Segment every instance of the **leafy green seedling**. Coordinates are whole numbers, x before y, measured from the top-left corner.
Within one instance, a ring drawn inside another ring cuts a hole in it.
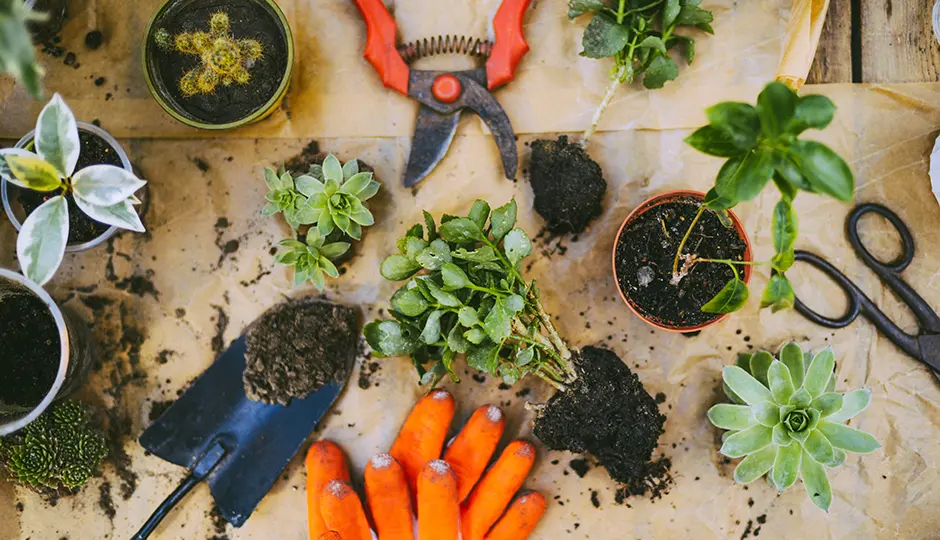
[[[720,452],[730,458],[743,458],[734,471],[734,481],[747,484],[767,474],[771,484],[781,491],[791,487],[799,476],[813,504],[828,512],[833,496],[826,469],[837,467],[845,461],[847,452],[866,454],[879,449],[880,445],[871,434],[843,425],[861,412],[870,404],[871,392],[865,388],[842,394],[835,392],[834,355],[830,347],[813,356],[804,352],[794,343],[785,344],[776,359],[768,352],[740,355],[736,366],[725,367],[723,371],[724,391],[733,404],[717,404],[706,413],[709,420],[715,426],[726,430]]]
[[[41,285],[49,281],[61,264],[69,235],[69,212],[66,195],[71,195],[77,207],[90,218],[102,223],[137,232],[145,232],[135,207],[141,202],[133,195],[147,183],[121,167],[99,164],[75,171],[81,148],[76,118],[59,94],[55,94],[39,115],[34,134],[33,152],[22,149],[0,149],[0,178],[26,189],[47,193],[58,192],[32,212],[24,222],[17,239],[17,256],[24,275]]]
[[[8,73],[23,85],[30,95],[37,99],[42,97],[42,80],[43,70],[36,60],[35,50],[27,24],[31,22],[42,22],[47,19],[47,15],[31,11],[22,0],[0,0],[0,72]]]
[[[570,360],[571,353],[543,308],[534,282],[527,282],[521,274],[520,263],[532,252],[532,243],[524,230],[515,227],[517,208],[515,200],[491,212],[488,202],[477,200],[466,217],[442,216],[439,227],[430,213],[424,212],[425,224],[412,227],[397,243],[398,252],[386,258],[381,265],[381,275],[387,279],[405,283],[391,297],[393,319],[371,322],[364,329],[365,337],[379,356],[411,356],[418,371],[422,384],[436,382],[446,375],[459,381],[453,365],[458,355],[465,356],[470,367],[500,377],[508,384],[513,384],[526,375],[534,374],[561,390],[577,378]]]
[[[583,56],[596,59],[613,58],[615,62],[610,75],[611,83],[582,140],[584,146],[596,130],[603,113],[611,101],[620,84],[631,83],[642,74],[644,86],[650,89],[662,88],[666,82],[678,77],[678,65],[668,52],[679,47],[681,54],[690,65],[695,58],[695,41],[692,37],[676,34],[678,27],[696,27],[711,34],[712,13],[699,7],[700,0],[569,0],[568,17],[572,19],[589,13],[592,18],[582,36]]]
[[[288,249],[278,253],[275,257],[275,263],[294,266],[294,285],[298,286],[310,280],[318,290],[323,290],[325,286],[325,277],[337,278],[339,275],[338,270],[332,261],[346,253],[350,247],[350,243],[340,242],[325,244],[325,239],[316,230],[311,228],[307,233],[304,242],[293,239],[281,240],[280,245]]]
[[[686,142],[701,152],[727,159],[678,248],[673,266],[673,283],[678,283],[699,263],[729,264],[736,276],[701,310],[710,313],[728,313],[741,309],[748,297],[748,290],[736,267],[742,265],[771,265],[772,274],[761,300],[761,307],[771,307],[774,312],[792,307],[795,301],[794,291],[785,274],[795,262],[794,247],[798,232],[798,218],[791,204],[799,191],[828,195],[842,201],[851,201],[854,189],[854,177],[847,163],[834,151],[820,142],[800,139],[800,135],[808,129],[825,129],[833,119],[835,107],[831,100],[821,95],[800,96],[783,83],[771,82],[759,95],[756,107],[746,103],[722,102],[706,110],[710,124],[700,128],[687,138]],[[771,181],[781,193],[781,199],[773,209],[771,228],[775,255],[769,261],[755,262],[706,259],[682,250],[701,216],[707,210],[716,212],[724,224],[732,226],[727,211],[739,203],[756,198]]]

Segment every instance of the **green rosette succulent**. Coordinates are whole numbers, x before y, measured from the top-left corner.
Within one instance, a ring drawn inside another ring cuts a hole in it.
[[[325,276],[336,278],[340,275],[338,270],[332,261],[346,253],[350,247],[349,243],[341,242],[325,243],[324,237],[320,236],[315,229],[309,229],[304,242],[293,239],[284,239],[279,244],[287,249],[278,253],[275,257],[275,262],[294,267],[294,285],[298,286],[310,280],[318,290],[323,290],[325,286]]]
[[[380,185],[370,172],[360,172],[357,159],[342,165],[334,155],[329,154],[324,161],[322,166],[313,165],[309,174],[297,178],[296,187],[307,199],[305,204],[299,209],[299,213],[311,223],[316,222],[319,234],[325,237],[329,235],[337,228],[350,237],[356,240],[361,239],[362,227],[374,225],[374,217],[364,203],[378,192]]]
[[[736,365],[725,367],[723,371],[724,390],[733,404],[716,404],[706,414],[713,425],[726,430],[720,452],[729,458],[743,458],[734,471],[734,481],[747,484],[767,474],[771,484],[781,491],[791,487],[800,477],[810,498],[816,506],[827,511],[833,499],[827,470],[841,465],[846,460],[846,452],[866,454],[881,448],[878,442],[872,435],[842,424],[864,410],[870,404],[871,392],[865,388],[842,394],[835,392],[834,355],[830,347],[813,356],[804,353],[798,345],[789,342],[781,349],[778,360],[766,351],[740,356]]]

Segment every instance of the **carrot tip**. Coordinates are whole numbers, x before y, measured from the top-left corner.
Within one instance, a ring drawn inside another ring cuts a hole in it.
[[[448,474],[452,472],[452,468],[446,461],[442,460],[432,460],[426,465],[430,470],[436,474],[441,475]]]
[[[515,453],[518,456],[528,458],[534,456],[535,452],[535,448],[533,444],[527,441],[517,441],[519,446]]]
[[[325,486],[325,490],[328,490],[330,494],[338,499],[342,499],[354,493],[351,487],[345,482],[339,479],[334,479]]]
[[[390,467],[395,461],[394,457],[387,453],[386,453],[376,455],[371,458],[370,463],[373,469],[384,469]]]
[[[503,418],[503,414],[501,410],[497,407],[493,405],[486,405],[486,418],[492,422],[499,422]]]
[[[453,399],[452,395],[448,392],[444,390],[435,390],[430,393],[430,396],[432,399],[439,400]]]

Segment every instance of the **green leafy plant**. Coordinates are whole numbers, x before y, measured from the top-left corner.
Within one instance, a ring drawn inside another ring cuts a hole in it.
[[[37,63],[33,42],[27,25],[31,22],[41,22],[46,20],[47,15],[31,11],[22,0],[0,0],[0,72],[9,73],[15,79],[20,82],[33,97],[39,100],[42,96],[42,86],[41,82],[43,70]]]
[[[69,209],[66,196],[70,195],[79,209],[91,219],[113,226],[138,232],[144,232],[144,228],[134,206],[141,203],[133,194],[147,183],[120,167],[109,165],[94,165],[75,171],[81,150],[78,127],[74,115],[59,94],[55,95],[39,114],[34,135],[33,152],[22,149],[0,149],[0,178],[23,188],[45,193],[55,193],[26,218],[17,238],[17,256],[24,275],[41,285],[49,281],[61,264],[69,235]]]
[[[18,433],[0,439],[0,459],[15,480],[35,488],[77,488],[83,486],[100,465],[107,452],[104,438],[98,428],[91,423],[90,415],[83,405],[74,400],[57,403]]]
[[[700,128],[687,138],[686,142],[701,152],[727,159],[678,248],[673,266],[673,283],[677,284],[699,263],[729,264],[735,276],[701,311],[712,313],[728,313],[741,309],[749,295],[747,286],[739,276],[737,265],[770,265],[773,273],[761,298],[761,307],[771,307],[774,312],[792,307],[795,301],[794,291],[785,274],[794,264],[794,248],[798,232],[798,218],[791,204],[799,191],[828,195],[842,201],[851,201],[854,189],[854,177],[847,163],[834,151],[820,142],[798,138],[808,129],[825,129],[833,119],[835,106],[827,97],[819,95],[800,96],[783,83],[771,82],[758,96],[756,107],[746,103],[722,102],[706,110],[710,124]],[[727,211],[741,202],[755,199],[771,181],[781,193],[781,199],[773,210],[771,228],[775,254],[770,260],[757,262],[707,259],[682,250],[701,216],[706,210],[716,212],[723,223],[730,227],[731,221]]]
[[[834,353],[830,347],[813,356],[793,343],[783,345],[777,360],[768,351],[740,355],[736,365],[723,368],[724,391],[733,404],[717,404],[707,412],[708,420],[715,426],[726,430],[720,452],[729,458],[743,458],[734,471],[734,481],[747,484],[767,474],[771,484],[781,491],[791,487],[799,477],[814,504],[827,511],[833,499],[827,471],[845,462],[847,451],[864,454],[873,452],[881,447],[872,435],[842,424],[867,408],[871,399],[871,392],[865,388],[842,394],[834,392],[836,382]]]
[[[325,287],[325,276],[338,277],[338,272],[332,261],[349,251],[350,243],[335,240],[345,237],[360,241],[363,227],[374,225],[374,216],[364,203],[375,196],[381,186],[370,172],[361,171],[357,158],[344,165],[332,154],[328,154],[322,165],[312,164],[308,174],[295,177],[282,166],[277,172],[269,168],[264,169],[264,178],[269,191],[265,196],[267,202],[261,212],[267,216],[282,213],[294,236],[279,243],[288,250],[277,254],[275,259],[277,263],[293,266],[295,270],[294,281],[297,286],[309,279],[319,291]]]
[[[695,58],[695,40],[691,37],[675,33],[681,27],[696,27],[711,34],[712,13],[699,7],[700,0],[569,0],[568,16],[571,20],[589,13],[592,18],[582,36],[583,56],[596,59],[613,58],[615,62],[610,74],[611,82],[603,100],[582,140],[583,145],[593,135],[604,111],[610,103],[620,84],[631,83],[642,74],[644,86],[650,89],[662,88],[666,82],[678,77],[678,65],[668,52],[676,47],[690,65]]]
[[[576,379],[570,351],[553,326],[539,299],[539,293],[534,282],[527,282],[520,272],[520,263],[532,252],[532,243],[524,231],[516,226],[517,205],[514,200],[492,211],[487,201],[477,200],[466,217],[443,215],[438,226],[430,213],[424,212],[425,223],[416,225],[397,241],[398,253],[386,257],[379,270],[387,280],[406,282],[391,297],[393,319],[370,322],[364,330],[367,341],[379,356],[411,356],[423,384],[436,382],[446,375],[457,381],[454,363],[458,356],[465,356],[470,367],[500,377],[509,385],[529,374],[534,374],[561,390]]]

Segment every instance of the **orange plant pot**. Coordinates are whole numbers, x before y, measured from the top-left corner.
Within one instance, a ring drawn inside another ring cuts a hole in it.
[[[624,230],[636,220],[642,214],[657,206],[683,199],[693,198],[704,202],[705,193],[689,190],[674,190],[648,199],[631,212],[624,221],[618,231],[613,245],[612,258],[612,266],[614,279],[619,293],[624,302],[635,315],[657,329],[671,332],[684,333],[696,332],[713,325],[725,319],[729,314],[723,315],[709,322],[694,326],[680,326],[672,325],[645,315],[632,299],[621,290],[616,261],[617,248],[620,242]],[[735,229],[739,236],[745,243],[745,248],[743,260],[749,262],[753,260],[752,255],[751,244],[741,221],[733,212],[728,211]],[[743,272],[743,280],[748,283],[751,276],[751,265],[745,265]]]

